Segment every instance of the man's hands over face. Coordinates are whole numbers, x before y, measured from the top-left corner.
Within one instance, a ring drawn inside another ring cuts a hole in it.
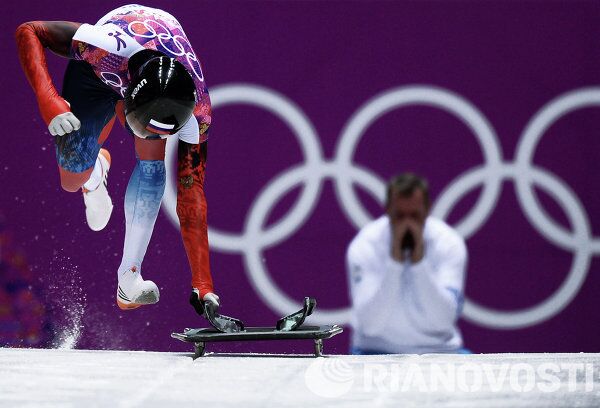
[[[422,260],[424,254],[423,225],[414,219],[408,218],[400,220],[394,220],[391,225],[392,231],[392,245],[391,252],[392,258],[399,262],[403,262],[409,260],[413,263],[417,263]],[[413,239],[414,244],[412,248],[402,248],[403,241],[408,234],[411,234]]]
[[[400,262],[409,261],[416,263],[422,260],[424,253],[423,228],[429,211],[428,202],[423,191],[417,188],[411,195],[393,194],[388,202],[387,209],[387,214],[389,218],[392,231],[391,255],[395,260]],[[413,240],[408,239],[404,242],[405,246],[403,249],[403,242],[409,234]]]

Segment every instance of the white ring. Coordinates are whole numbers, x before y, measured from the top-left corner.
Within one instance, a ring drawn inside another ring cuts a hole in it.
[[[573,199],[573,205],[577,207],[579,218],[579,223],[587,225],[586,236],[570,236],[561,225],[553,221],[539,204],[535,196],[527,170],[532,166],[534,153],[540,139],[547,129],[560,118],[578,109],[591,106],[600,106],[600,87],[591,87],[572,91],[560,96],[543,107],[528,124],[517,148],[516,165],[520,174],[515,178],[518,194],[525,204],[522,206],[530,222],[556,245],[564,249],[576,250],[578,246],[585,244],[594,247],[596,253],[600,253],[600,240],[594,239],[589,242],[589,222],[587,214],[578,199]],[[576,197],[574,193],[567,187],[564,182],[560,182],[569,195]],[[583,231],[578,231],[583,235]]]
[[[587,275],[591,259],[591,254],[587,245],[581,245],[575,249],[575,254],[569,274],[556,291],[549,297],[537,305],[522,310],[502,311],[484,307],[466,298],[464,308],[464,318],[485,327],[501,329],[515,329],[538,324],[556,315],[568,305],[577,294]],[[565,209],[570,222],[575,226],[575,230],[584,234],[587,226],[578,213],[577,200],[562,183],[546,173],[536,169],[531,171],[531,179],[535,184],[544,188],[546,192],[559,201],[561,208]],[[523,209],[525,204],[519,200]],[[542,236],[548,237],[542,233]]]
[[[495,132],[482,113],[465,99],[455,94],[440,88],[421,86],[407,86],[387,91],[373,98],[362,106],[353,116],[342,133],[341,138],[336,150],[336,161],[339,165],[349,168],[353,167],[353,154],[366,128],[387,112],[397,108],[415,105],[422,105],[436,107],[454,115],[470,128],[477,137],[482,150],[486,164],[491,170],[489,179],[471,215],[466,217],[456,228],[470,235],[479,216],[488,217],[500,191],[500,177],[494,177],[493,169],[499,168],[501,161],[501,154]],[[371,217],[358,200],[352,188],[350,181],[341,171],[336,186],[336,190],[341,203],[350,203],[341,206],[355,227],[360,228],[370,221]],[[445,207],[445,201],[441,199],[441,206]],[[435,215],[436,208],[432,210]]]
[[[311,167],[318,166],[322,159],[322,155],[316,132],[306,117],[298,107],[281,95],[261,87],[242,84],[234,84],[215,88],[211,93],[212,108],[233,104],[247,104],[263,108],[274,114],[282,120],[290,127],[300,144],[307,166]],[[320,186],[320,181],[315,177],[310,177],[298,201],[286,215],[284,219],[275,224],[271,229],[263,232],[268,237],[285,235],[296,229],[303,219],[302,212],[306,211],[306,202],[316,200]],[[215,228],[209,228],[209,234],[211,249],[220,250],[224,252],[243,252],[257,237],[249,237],[247,232],[241,235],[223,232]],[[172,181],[172,177],[167,177],[166,192],[164,199],[165,208],[173,224],[178,225],[178,220],[176,212],[176,188]],[[166,158],[167,169],[173,169],[174,147],[168,146]]]
[[[304,165],[285,171],[261,193],[251,208],[246,225],[245,234],[256,239],[249,240],[244,252],[245,265],[251,282],[256,292],[271,309],[281,314],[286,314],[298,307],[298,303],[285,294],[275,283],[271,278],[264,264],[262,251],[268,247],[283,241],[286,237],[293,234],[308,218],[313,211],[320,193],[321,180],[328,177],[335,178],[339,173],[336,165],[325,165],[320,168]],[[294,225],[286,231],[273,227],[270,235],[262,231],[262,227],[267,219],[270,212],[280,199],[296,186],[316,175],[320,178],[316,180],[320,188],[304,202],[300,200],[298,207],[302,208],[290,224]],[[350,307],[331,310],[321,309],[315,313],[313,318],[315,323],[323,324],[329,322],[350,322]],[[350,176],[356,180],[372,180],[370,174],[364,169],[358,167],[350,169]],[[375,183],[362,185],[374,196],[379,193],[374,187]]]

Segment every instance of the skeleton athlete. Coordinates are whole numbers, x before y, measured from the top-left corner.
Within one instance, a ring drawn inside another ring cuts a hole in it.
[[[206,160],[208,130],[211,120],[210,100],[200,63],[179,22],[165,11],[138,5],[126,5],[111,11],[94,25],[60,21],[34,21],[21,24],[16,31],[19,58],[25,74],[36,95],[40,112],[55,140],[57,160],[62,188],[70,192],[82,190],[88,224],[93,231],[102,230],[108,223],[113,207],[107,188],[107,177],[111,162],[110,153],[101,147],[112,127],[116,116],[133,137],[136,154],[136,164],[128,184],[125,197],[126,229],[122,261],[118,269],[117,304],[122,309],[127,310],[158,302],[159,290],[154,282],[141,278],[142,262],[149,243],[165,187],[165,149],[167,137],[178,137],[177,212],[184,244],[192,274],[192,294],[190,300],[196,309],[206,301],[218,308],[219,298],[214,293],[209,264],[209,251],[207,235],[207,207],[203,189]],[[45,47],[70,60],[65,73],[62,94],[58,94],[49,75],[44,52]]]

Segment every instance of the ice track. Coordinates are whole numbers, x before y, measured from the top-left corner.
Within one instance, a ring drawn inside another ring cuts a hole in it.
[[[214,354],[193,360],[191,354],[147,352],[19,349],[0,349],[0,407],[79,407],[83,406],[136,407],[200,406],[209,407],[302,407],[311,406],[354,407],[377,406],[404,407],[421,406],[451,407],[600,407],[600,354],[530,354],[448,355],[334,356],[317,359],[309,356],[219,355]]]

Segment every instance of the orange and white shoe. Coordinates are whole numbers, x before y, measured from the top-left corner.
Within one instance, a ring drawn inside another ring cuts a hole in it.
[[[105,149],[100,149],[98,156],[102,170],[102,178],[100,183],[96,189],[91,191],[82,187],[84,201],[86,208],[86,219],[89,226],[93,231],[99,231],[106,227],[109,221],[113,208],[113,204],[107,189],[107,177],[111,162],[111,158],[109,152]]]
[[[134,266],[122,272],[119,272],[118,279],[118,284],[116,298],[118,307],[123,310],[129,310],[137,308],[143,305],[158,303],[160,297],[159,290],[156,284],[152,281],[143,279],[137,267]]]

